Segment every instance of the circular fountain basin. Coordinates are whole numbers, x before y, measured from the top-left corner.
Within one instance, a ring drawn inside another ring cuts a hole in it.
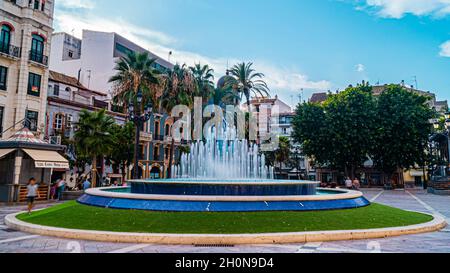
[[[203,196],[274,196],[315,195],[317,191],[318,182],[302,181],[284,181],[244,180],[226,180],[222,181],[206,180],[193,180],[178,179],[174,180],[144,180],[130,181],[131,189],[131,193],[140,194],[167,195],[180,195]]]
[[[318,182],[296,181],[254,181],[250,180],[228,181],[212,181],[208,180],[200,181],[179,180],[130,181],[131,187],[89,189],[78,201],[82,204],[115,209],[130,209],[156,211],[181,212],[245,212],[268,211],[305,211],[347,209],[362,207],[371,204],[359,191],[317,189]]]

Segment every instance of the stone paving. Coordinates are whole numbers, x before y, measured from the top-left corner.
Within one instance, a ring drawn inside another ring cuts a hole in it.
[[[450,227],[439,232],[374,240],[349,241],[282,245],[248,245],[222,248],[212,247],[179,246],[122,244],[87,241],[77,241],[33,235],[8,229],[4,224],[4,217],[8,214],[24,210],[23,206],[15,207],[0,207],[0,253],[135,253],[373,253],[450,253]],[[439,213],[450,220],[450,197],[431,195],[422,190],[394,191],[385,191],[373,189],[364,190],[365,195],[369,200],[403,209],[432,213]],[[38,205],[39,209],[50,205]]]

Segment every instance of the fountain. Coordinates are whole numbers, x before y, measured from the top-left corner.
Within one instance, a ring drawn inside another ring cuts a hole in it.
[[[267,166],[265,155],[260,153],[257,144],[251,144],[246,140],[238,140],[234,130],[225,128],[217,133],[213,128],[205,141],[198,141],[190,144],[190,152],[181,156],[180,164],[172,167],[172,179],[162,180],[135,180],[129,181],[130,187],[91,189],[77,201],[83,204],[118,209],[134,209],[156,211],[165,211],[190,212],[201,211],[208,212],[283,211],[302,211],[356,208],[366,206],[371,203],[359,192],[344,190],[326,190],[317,188],[319,182],[309,181],[294,181],[274,180],[274,167]]]

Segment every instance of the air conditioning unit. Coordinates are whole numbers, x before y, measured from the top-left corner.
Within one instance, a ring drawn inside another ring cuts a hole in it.
[[[57,145],[61,145],[61,136],[51,136],[49,139],[50,144]]]

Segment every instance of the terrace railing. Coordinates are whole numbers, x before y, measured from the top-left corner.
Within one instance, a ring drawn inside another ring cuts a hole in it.
[[[8,56],[16,58],[20,58],[21,56],[21,49],[22,48],[11,45],[5,44],[0,44],[0,53],[4,54]]]

